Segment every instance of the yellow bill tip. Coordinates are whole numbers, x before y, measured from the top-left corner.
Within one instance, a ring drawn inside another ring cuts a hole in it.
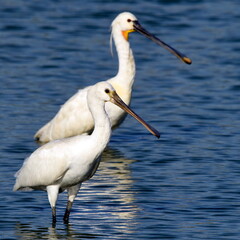
[[[182,59],[185,63],[190,64],[192,63],[192,60],[191,59],[187,57],[183,57]]]

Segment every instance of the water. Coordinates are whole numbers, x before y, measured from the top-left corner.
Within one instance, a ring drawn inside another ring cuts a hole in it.
[[[0,7],[0,64],[1,93],[0,112],[1,125],[0,168],[0,202],[1,214],[0,225],[1,239],[82,239],[86,238],[109,239],[240,239],[240,188],[239,184],[240,170],[239,156],[240,128],[240,112],[239,108],[240,86],[240,31],[239,1],[206,1],[123,1],[116,3],[112,1],[44,1],[2,0]],[[64,225],[61,220],[66,203],[66,194],[61,194],[58,201],[58,222],[55,230],[51,226],[51,214],[46,193],[37,191],[28,193],[12,192],[14,181],[14,174],[20,167],[24,158],[36,149],[37,145],[32,139],[35,132],[55,114],[59,107],[80,88],[111,77],[117,72],[116,54],[112,59],[109,49],[109,25],[117,14],[126,10],[135,13],[144,27],[187,55],[194,61],[191,67],[182,63],[163,49],[136,33],[130,35],[130,39],[136,60],[137,72],[133,95],[132,108],[162,133],[162,138],[158,141],[129,116],[122,126],[114,132],[111,141],[96,175],[89,181],[84,184],[74,204],[69,225]]]

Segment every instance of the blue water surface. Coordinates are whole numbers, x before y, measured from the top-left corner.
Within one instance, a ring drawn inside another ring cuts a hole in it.
[[[1,84],[0,97],[0,134],[1,138],[0,153],[0,239],[83,239],[87,238],[102,239],[219,239],[240,239],[240,146],[240,20],[239,1],[207,0],[184,1],[186,0],[118,1],[36,0],[32,1],[18,0],[2,0],[0,6],[0,78]],[[157,140],[132,118],[128,117],[120,128],[114,132],[107,150],[103,153],[103,160],[95,176],[89,181],[84,183],[74,203],[69,225],[62,224],[62,220],[67,198],[65,192],[59,196],[57,212],[58,221],[55,229],[51,225],[51,210],[45,192],[11,192],[15,181],[14,174],[21,166],[24,159],[38,147],[32,138],[36,131],[55,115],[61,105],[80,88],[110,78],[116,74],[118,67],[116,53],[111,57],[109,43],[111,22],[121,11],[130,11],[136,15],[143,26],[166,42],[184,53],[193,60],[192,66],[186,65],[160,47],[137,33],[131,33],[130,40],[136,62],[137,71],[131,107],[147,121],[161,132],[161,139]]]

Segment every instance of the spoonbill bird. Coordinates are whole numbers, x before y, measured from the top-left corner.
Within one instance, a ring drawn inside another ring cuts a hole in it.
[[[16,181],[13,190],[43,190],[47,191],[48,197],[52,210],[52,216],[53,226],[56,222],[56,203],[58,194],[65,190],[68,190],[68,201],[64,217],[64,222],[68,222],[71,207],[82,183],[92,177],[96,171],[100,162],[101,155],[110,140],[111,130],[111,123],[105,109],[105,102],[110,102],[120,107],[135,118],[141,123],[154,135],[159,138],[160,136],[159,132],[149,125],[135,113],[124,103],[110,84],[106,82],[99,82],[87,90],[87,100],[88,106],[94,120],[95,125],[94,130],[91,135],[81,135],[63,139],[52,141],[40,147],[27,158],[23,164],[22,168],[16,173]]]
[[[115,88],[118,94],[128,106],[130,103],[132,90],[135,74],[135,64],[133,54],[128,39],[130,33],[135,31],[140,33],[149,38],[153,41],[162,46],[186,63],[191,64],[191,60],[181,53],[168,45],[150,33],[142,27],[135,16],[128,12],[123,12],[116,17],[112,23],[112,33],[111,35],[115,42],[116,48],[118,55],[119,67],[117,75],[107,81]],[[90,86],[80,90],[67,101],[60,109],[54,118],[37,131],[34,137],[38,142],[43,143],[49,142],[49,141],[86,133],[91,133],[94,127],[94,123],[87,104],[87,91],[93,86]],[[113,129],[119,126],[123,121],[126,115],[124,111],[110,103],[106,103],[106,110],[110,119]]]

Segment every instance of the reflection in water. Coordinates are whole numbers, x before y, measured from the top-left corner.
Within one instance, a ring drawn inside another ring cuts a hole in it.
[[[121,231],[127,232],[131,232],[131,226],[135,225],[135,221],[136,215],[139,210],[135,203],[134,192],[132,187],[133,183],[129,166],[134,160],[124,158],[124,156],[118,150],[107,148],[102,155],[102,160],[97,172],[91,181],[86,182],[82,187],[76,200],[82,201],[75,204],[74,208],[75,210],[72,214],[72,220],[78,219],[83,217],[82,214],[87,213],[90,218],[99,218],[99,221],[106,221],[110,224],[116,221],[121,221],[121,226],[112,224],[112,228],[121,228]],[[84,211],[83,209],[82,202],[84,205]]]
[[[62,228],[58,228],[58,229],[50,227],[41,227],[32,229],[32,228],[31,224],[27,224],[17,223],[16,225],[15,234],[18,238],[19,239],[23,240],[42,239],[49,239],[53,240],[75,238],[73,239],[88,238],[96,238],[98,235],[82,233],[78,233],[77,231],[72,228],[71,224],[64,225]]]

